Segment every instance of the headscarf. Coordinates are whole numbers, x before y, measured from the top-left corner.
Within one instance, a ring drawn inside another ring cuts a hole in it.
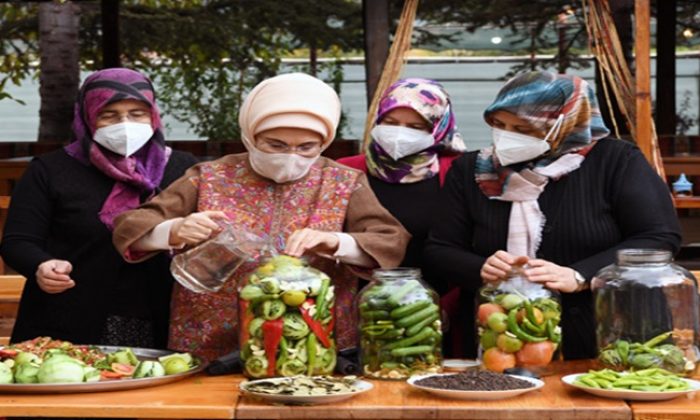
[[[322,150],[326,149],[334,139],[340,118],[341,110],[340,100],[336,92],[324,82],[312,76],[302,73],[290,73],[276,76],[263,81],[253,88],[244,101],[239,112],[239,123],[241,131],[242,140],[247,150],[256,149],[254,136],[265,130],[282,127],[307,129],[319,133],[322,137]]]
[[[581,77],[539,71],[519,74],[506,83],[493,102],[484,112],[485,121],[492,126],[492,114],[497,111],[506,111],[526,120],[537,129],[548,133],[560,116],[564,117],[557,135],[552,139],[550,152],[523,165],[518,171],[508,166],[502,166],[494,157],[492,146],[481,150],[477,158],[475,178],[482,192],[491,199],[513,202],[510,215],[507,251],[516,255],[526,255],[534,258],[541,241],[541,235],[545,220],[537,201],[550,179],[557,179],[578,169],[597,140],[606,137],[609,133],[603,122],[593,88]]]
[[[398,108],[408,108],[413,110],[423,117],[432,127],[431,133],[434,139],[434,145],[420,152],[395,160],[388,155],[374,139],[369,142],[365,153],[368,172],[375,177],[389,183],[409,183],[421,181],[433,177],[439,173],[439,164],[438,155],[442,153],[460,153],[466,151],[465,143],[457,129],[450,98],[444,88],[437,81],[419,78],[408,78],[398,80],[385,91],[379,104],[375,124],[380,124],[383,118],[391,111]]]
[[[165,144],[159,111],[155,101],[155,94],[152,84],[148,78],[136,71],[124,68],[112,68],[98,71],[88,76],[80,89],[74,110],[74,119],[72,125],[74,139],[72,143],[65,147],[67,154],[84,164],[93,166],[116,182],[100,211],[99,218],[109,229],[113,229],[113,221],[122,212],[138,207],[142,194],[153,194],[161,182],[171,151]],[[98,113],[106,106],[125,99],[133,99],[149,104],[151,115],[151,123],[154,133],[151,139],[143,147],[130,157],[125,157],[114,153],[104,148],[93,140]]]

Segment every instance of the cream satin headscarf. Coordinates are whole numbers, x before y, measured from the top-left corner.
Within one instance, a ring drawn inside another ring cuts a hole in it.
[[[335,91],[323,81],[303,73],[290,73],[276,76],[265,80],[257,85],[248,95],[242,104],[239,114],[239,122],[243,143],[248,151],[255,147],[255,136],[263,131],[281,127],[304,128],[320,133],[323,138],[322,149],[327,148],[334,139],[337,127],[340,119],[341,109],[340,99]]]

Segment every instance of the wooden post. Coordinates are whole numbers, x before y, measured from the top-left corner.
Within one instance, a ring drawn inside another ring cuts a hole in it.
[[[636,95],[636,143],[647,159],[653,166],[652,131],[651,97],[650,90],[650,0],[635,0],[635,57],[636,69],[635,73]]]
[[[676,38],[676,0],[664,0],[657,3],[657,20],[656,43],[657,48],[656,69],[656,104],[655,121],[658,134],[676,135],[676,58],[675,54]]]
[[[363,0],[363,15],[365,50],[365,62],[367,105],[369,109],[377,85],[381,76],[389,50],[389,0]]]
[[[101,7],[102,37],[103,61],[102,68],[106,68],[121,67],[120,57],[119,14],[119,0],[101,0]]]

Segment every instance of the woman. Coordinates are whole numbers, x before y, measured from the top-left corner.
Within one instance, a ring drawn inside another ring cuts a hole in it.
[[[165,145],[162,126],[152,84],[144,75],[124,67],[95,72],[87,78],[79,92],[73,120],[73,142],[63,149],[34,158],[14,190],[0,250],[5,262],[27,278],[12,336],[12,343],[44,335],[79,343],[166,348],[171,279],[168,260],[165,255],[137,265],[126,264],[113,247],[111,239],[114,218],[124,211],[135,208],[183,174],[197,160],[189,154],[173,151]]]
[[[308,255],[312,265],[329,274],[336,287],[336,337],[340,349],[355,345],[355,319],[350,309],[358,281],[347,268],[347,264],[366,268],[395,266],[402,260],[408,236],[399,223],[380,205],[369,187],[364,175],[320,156],[333,140],[340,115],[340,101],[335,91],[321,81],[305,74],[293,73],[267,79],[253,89],[243,103],[239,115],[242,138],[248,153],[226,156],[216,161],[198,164],[157,197],[137,210],[125,213],[118,218],[114,234],[114,242],[120,253],[130,260],[141,260],[160,250],[197,245],[217,232],[222,221],[261,237],[276,250],[294,256]],[[211,360],[238,348],[237,284],[261,262],[256,260],[243,265],[218,293],[212,294],[195,294],[176,284],[172,306],[170,348],[188,351]]]
[[[466,150],[463,140],[457,129],[449,95],[440,84],[433,80],[418,78],[410,78],[397,81],[386,90],[380,101],[370,141],[365,154],[339,159],[339,162],[367,173],[370,185],[382,205],[401,222],[411,235],[402,266],[420,268],[426,281],[442,296],[442,306],[450,318],[450,336],[458,330],[462,334],[459,322],[454,318],[458,313],[459,290],[449,279],[441,278],[423,262],[423,248],[430,228],[438,211],[440,187],[453,160]],[[446,342],[446,352],[455,356],[464,356],[464,350],[458,342],[452,343]]]
[[[545,72],[519,74],[507,83],[484,113],[485,120],[493,129],[493,146],[467,155],[456,161],[447,177],[439,221],[431,232],[426,249],[426,260],[445,275],[462,280],[462,288],[473,296],[483,283],[503,280],[514,266],[526,264],[525,277],[563,294],[563,354],[566,359],[589,358],[597,356],[592,299],[588,284],[598,270],[614,261],[616,250],[623,248],[656,248],[677,251],[680,244],[680,231],[668,189],[634,145],[624,141],[608,138],[609,130],[604,126],[592,88],[582,78]]]

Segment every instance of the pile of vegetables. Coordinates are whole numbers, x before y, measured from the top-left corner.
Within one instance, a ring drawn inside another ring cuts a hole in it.
[[[546,366],[550,363],[561,341],[561,329],[559,325],[561,317],[561,308],[559,303],[549,297],[540,297],[532,300],[516,293],[502,293],[489,297],[490,301],[479,305],[477,316],[479,324],[478,331],[484,367],[489,370],[499,372],[516,366],[529,368]]]
[[[0,350],[0,384],[67,383],[94,382],[109,380],[146,378],[182,373],[194,368],[196,363],[189,353],[176,353],[161,357],[156,361],[139,359],[129,347],[113,353],[105,353],[95,346],[78,346],[66,341],[54,340],[48,337],[40,337],[35,339],[20,343]]]
[[[607,369],[595,371],[591,369],[587,374],[579,375],[573,383],[580,386],[595,388],[617,390],[627,390],[653,392],[683,391],[690,389],[690,385],[676,374],[660,368],[649,368],[630,373],[622,373]]]
[[[669,331],[656,336],[645,342],[641,343],[619,339],[601,349],[598,359],[604,365],[616,370],[643,370],[656,367],[678,374],[689,374],[695,370],[697,364],[687,358],[683,350],[672,343],[672,332]]]
[[[254,271],[239,292],[241,358],[244,362],[244,372],[247,376],[255,378],[302,375],[330,375],[336,366],[336,348],[333,331],[335,319],[334,310],[334,288],[331,284],[331,280],[326,274],[307,265],[301,259],[280,255],[270,259]]]
[[[441,348],[442,334],[441,330],[440,311],[432,293],[423,287],[420,282],[414,279],[401,279],[380,283],[374,283],[362,292],[359,305],[361,350],[361,362],[365,375],[378,378],[393,379],[403,379],[415,374],[439,371],[442,359]]]

